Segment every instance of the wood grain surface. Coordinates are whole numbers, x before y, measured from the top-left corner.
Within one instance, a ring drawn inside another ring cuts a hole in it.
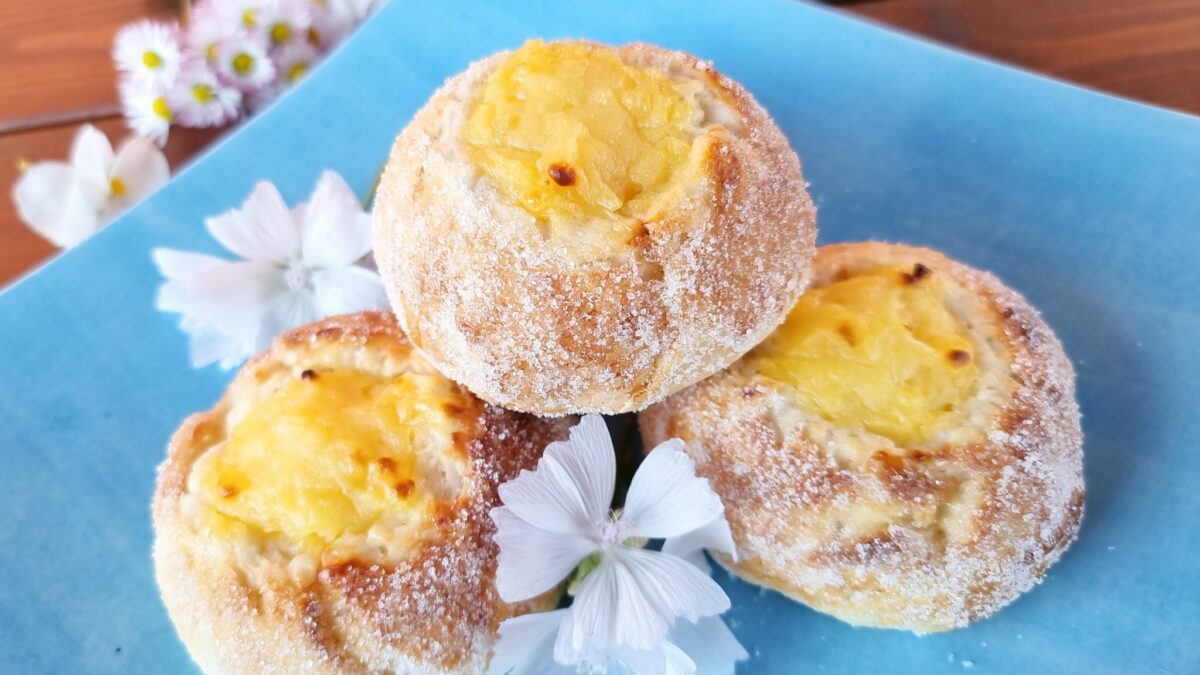
[[[1200,0],[828,0],[840,9],[969,51],[1097,89],[1194,114],[1200,114]],[[79,123],[92,121],[116,143],[126,134],[119,113],[111,54],[113,36],[121,26],[142,17],[171,18],[171,0],[0,0],[0,200],[0,287],[55,253],[54,247],[27,229],[17,218],[9,194],[17,173],[17,161],[65,158]],[[186,161],[218,134],[208,131],[173,130],[165,151],[174,169]]]

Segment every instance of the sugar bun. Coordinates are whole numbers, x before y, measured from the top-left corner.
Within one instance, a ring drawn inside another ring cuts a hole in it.
[[[331,318],[285,333],[264,353],[246,364],[213,410],[190,417],[172,438],[153,499],[154,561],[162,597],[179,634],[197,664],[208,673],[476,673],[485,668],[497,625],[508,616],[553,607],[557,594],[514,606],[502,602],[492,584],[497,561],[488,509],[498,505],[497,486],[524,468],[532,468],[547,443],[565,436],[569,419],[546,420],[493,408],[438,374],[410,345],[390,314],[364,313]]]
[[[719,560],[736,574],[854,624],[905,629],[920,633],[949,630],[989,616],[1035,585],[1075,538],[1083,512],[1082,439],[1073,370],[1057,338],[1029,303],[994,277],[927,249],[875,243],[831,245],[817,250],[813,285],[774,334],[727,370],[644,411],[639,419],[646,448],[672,437],[682,437],[699,470],[722,496],[740,558]]]
[[[620,413],[639,409],[724,368],[775,329],[808,282],[816,230],[814,206],[806,190],[798,158],[764,109],[740,85],[692,56],[644,44],[612,47],[581,41],[531,42],[513,52],[495,54],[448,80],[397,138],[378,190],[373,214],[375,255],[392,304],[408,335],[438,369],[494,405],[541,414],[580,412]]]

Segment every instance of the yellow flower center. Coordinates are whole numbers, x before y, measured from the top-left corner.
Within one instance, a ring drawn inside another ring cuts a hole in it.
[[[217,60],[217,55],[218,43],[214,41],[207,46],[204,51],[206,59],[209,63],[215,63]]]
[[[213,88],[205,84],[195,84],[192,88],[192,95],[197,102],[206,104],[214,100],[215,96]]]
[[[254,66],[254,58],[245,52],[241,52],[236,55],[232,62],[233,70],[239,75],[244,77],[250,73]]]
[[[171,121],[173,116],[170,108],[164,97],[157,97],[152,104],[152,111],[158,117],[167,121]]]
[[[256,15],[254,9],[246,9],[242,16],[242,22],[246,28],[254,29],[257,25]]]
[[[127,192],[127,188],[123,181],[120,178],[114,177],[110,179],[110,189],[112,196],[117,197],[124,196]]]
[[[286,76],[288,81],[293,83],[300,79],[306,72],[308,68],[308,64],[302,62],[292,65],[291,67],[287,72]]]
[[[270,36],[273,43],[279,44],[289,41],[292,35],[292,29],[288,24],[280,22],[273,25],[270,31]]]
[[[147,49],[142,56],[142,61],[145,66],[150,69],[159,69],[162,65],[162,58],[155,52]]]
[[[321,41],[321,37],[319,31],[315,28],[309,28],[307,32],[307,38],[309,42],[315,46],[319,46]]]

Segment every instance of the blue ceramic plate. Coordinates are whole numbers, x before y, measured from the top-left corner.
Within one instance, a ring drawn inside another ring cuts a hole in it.
[[[155,245],[218,252],[201,225],[204,217],[238,205],[258,179],[274,180],[288,200],[304,199],[322,168],[331,167],[365,191],[401,127],[444,79],[478,58],[531,37],[584,36],[610,42],[644,40],[699,54],[745,84],[774,116],[799,152],[819,207],[822,240],[889,239],[929,245],[994,272],[1040,307],[1077,365],[1085,431],[1088,507],[1081,537],[1040,586],[994,617],[962,631],[925,637],[852,627],[722,575],[734,605],[728,619],[752,656],[741,673],[918,673],[1200,673],[1200,348],[1200,121],[1055,83],[931,46],[803,5],[784,1],[642,0],[634,3],[484,2],[411,3],[395,0],[293,94],[233,135],[120,222],[0,295],[0,673],[154,673],[194,671],[158,599],[152,572],[149,498],[167,438],[186,414],[210,407],[231,375],[215,369],[192,371],[176,320],[152,308],[158,277],[148,254]]]

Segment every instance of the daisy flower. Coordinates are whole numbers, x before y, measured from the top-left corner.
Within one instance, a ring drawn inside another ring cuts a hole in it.
[[[492,511],[499,551],[496,588],[506,602],[524,601],[556,587],[575,569],[573,604],[557,616],[552,659],[559,664],[601,666],[614,659],[640,672],[662,672],[645,664],[674,663],[675,672],[687,672],[692,660],[668,639],[668,633],[685,621],[697,624],[701,619],[718,615],[729,608],[729,599],[708,573],[686,559],[704,547],[736,555],[720,499],[705,480],[696,476],[694,463],[683,451],[679,439],[668,440],[648,454],[631,482],[623,510],[610,511],[616,476],[615,452],[601,417],[588,414],[572,429],[569,440],[550,444],[534,472],[527,471],[498,488],[503,505]],[[535,636],[530,623],[550,620],[529,618],[508,628],[520,635],[504,644],[504,654],[524,653]],[[665,539],[673,552],[643,549],[649,539]]]
[[[351,31],[355,25],[351,17],[351,12],[347,12],[340,4],[336,6],[333,0],[313,3],[311,10],[311,24],[307,32],[308,43],[324,50],[330,48],[337,43]]]
[[[179,123],[188,127],[209,127],[220,126],[237,118],[243,95],[238,89],[222,84],[211,70],[201,63],[193,63],[182,70],[172,91],[171,106],[176,112]]]
[[[221,42],[238,31],[238,27],[232,27],[225,21],[212,2],[205,2],[196,5],[193,10],[192,17],[183,35],[184,44],[190,52],[202,58],[210,66],[215,65],[217,58],[217,50]]]
[[[268,0],[212,0],[213,6],[225,25],[244,31],[252,31],[258,29],[260,25],[260,13]]]
[[[305,6],[293,0],[272,0],[263,4],[258,14],[258,28],[272,47],[279,47],[297,40],[304,40],[312,22],[312,15]]]
[[[328,170],[321,175],[308,202],[290,210],[273,184],[260,182],[240,208],[206,220],[206,227],[215,239],[241,260],[233,261],[207,255],[169,249],[155,249],[153,258],[166,280],[159,290],[157,305],[160,310],[182,314],[181,327],[190,335],[192,364],[198,367],[218,362],[227,369],[266,347],[279,332],[331,315],[388,307],[379,274],[356,264],[371,251],[371,224],[356,195],[336,173]]]
[[[113,52],[113,57],[119,69],[135,79],[150,83],[159,87],[168,87],[178,72],[181,61],[181,50],[175,35],[176,27],[161,23],[144,20],[125,27],[117,34]]]
[[[64,248],[74,246],[93,234],[129,207],[166,183],[169,178],[169,167],[165,158],[154,144],[142,138],[129,139],[115,152],[104,134],[91,125],[83,125],[74,139],[69,162],[48,161],[34,164],[24,171],[13,188],[13,199],[22,220],[43,237]]]
[[[280,82],[287,86],[293,85],[309,72],[320,57],[320,53],[312,45],[305,42],[294,42],[278,49],[275,53],[274,59],[277,65]]]
[[[218,45],[216,68],[217,72],[224,81],[245,91],[252,91],[264,87],[274,78],[276,71],[275,66],[268,56],[266,48],[261,38],[249,33],[242,32],[228,38]]]
[[[164,145],[168,137],[170,125],[174,122],[175,116],[174,111],[168,99],[168,90],[153,83],[142,82],[137,80],[130,80],[123,83],[120,89],[120,96],[125,117],[130,128],[138,135],[153,140],[160,146]]]
[[[257,113],[266,107],[297,82],[308,72],[320,57],[318,50],[307,42],[293,42],[275,50],[273,58],[277,66],[277,77],[269,84],[247,96],[247,105],[251,113]]]
[[[356,26],[367,18],[382,4],[381,0],[325,0],[329,10],[347,24]]]

